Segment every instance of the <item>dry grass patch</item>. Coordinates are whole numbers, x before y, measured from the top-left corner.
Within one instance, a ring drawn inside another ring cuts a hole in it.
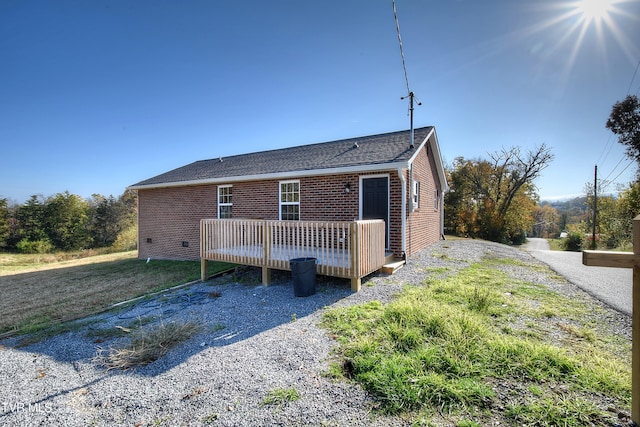
[[[162,357],[171,349],[190,338],[201,330],[201,326],[195,322],[173,322],[166,324],[162,323],[154,328],[147,330],[138,330],[134,332],[130,343],[122,347],[116,347],[106,350],[100,349],[94,360],[97,364],[105,367],[109,370],[116,369],[127,370],[146,365],[155,361]]]
[[[8,270],[0,266],[0,293],[3,297],[0,301],[0,334],[7,332],[31,333],[64,321],[80,318],[105,309],[116,303],[196,280],[200,278],[200,261],[188,261],[138,260],[136,251],[118,254],[113,254],[43,265],[32,260],[33,264],[29,268],[25,263],[18,274],[5,274]],[[211,262],[209,270],[212,273],[230,268],[229,264]],[[20,263],[13,258],[13,265]]]
[[[98,262],[108,262],[134,258],[137,258],[137,251],[118,252],[105,254],[101,254],[94,250],[88,250],[77,252],[64,252],[48,254],[28,254],[0,253],[0,277],[5,276],[38,271],[55,269],[81,265],[94,264]]]

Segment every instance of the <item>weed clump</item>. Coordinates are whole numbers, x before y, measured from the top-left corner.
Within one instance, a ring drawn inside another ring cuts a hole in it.
[[[263,406],[269,405],[282,406],[288,403],[299,400],[301,397],[298,391],[294,388],[278,388],[269,392],[266,397],[262,401]]]
[[[172,322],[166,324],[162,323],[150,330],[136,330],[127,345],[106,350],[100,349],[94,360],[98,364],[110,370],[114,369],[127,370],[147,365],[163,357],[169,350],[188,339],[200,331],[201,327],[197,322]]]

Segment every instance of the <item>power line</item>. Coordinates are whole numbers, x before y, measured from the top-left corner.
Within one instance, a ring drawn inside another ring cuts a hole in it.
[[[600,163],[600,159],[604,156],[604,160],[603,158],[602,163],[604,163],[610,152],[613,146],[611,142],[613,134],[611,133],[610,132],[608,140],[596,162],[596,164]],[[606,155],[605,153],[606,150]]]
[[[615,182],[622,173],[623,173],[635,162],[632,158],[625,168],[610,182]]]
[[[607,176],[603,181],[606,181],[616,170],[622,161],[625,159],[626,155],[623,155],[623,156],[618,162]]]
[[[633,83],[637,73],[640,66],[640,58],[633,74],[629,87],[627,91],[627,95],[630,93]],[[636,95],[640,90],[640,86],[637,92],[636,90]]]
[[[604,159],[602,160],[603,164],[610,152],[613,146],[611,142],[613,134],[609,134],[609,138],[596,162],[597,165],[600,161],[604,154]],[[627,95],[629,95],[633,85],[633,83],[640,67],[640,58],[636,66],[633,74],[627,91]],[[609,176],[611,176],[616,170],[620,163],[624,160],[625,156],[623,156],[614,167],[609,174],[609,175],[602,181],[606,183]],[[631,164],[630,162],[623,170],[620,174],[616,176],[616,180]],[[636,92],[636,96],[640,91],[640,86]],[[615,182],[614,178],[611,182]]]

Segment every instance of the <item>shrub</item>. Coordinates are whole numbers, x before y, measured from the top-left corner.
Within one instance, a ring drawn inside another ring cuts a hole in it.
[[[129,251],[137,249],[137,242],[138,232],[137,225],[131,225],[120,233],[117,237],[113,245],[112,244],[112,249],[117,252],[122,252]]]
[[[570,232],[567,236],[562,242],[562,246],[565,251],[581,251],[583,247],[583,237],[581,233],[574,232]]]
[[[29,254],[44,254],[50,252],[53,248],[52,243],[48,240],[41,240],[33,241],[26,239],[22,239],[16,244],[16,248],[20,253]]]
[[[523,231],[517,233],[513,233],[511,236],[511,244],[516,245],[521,245],[525,243],[526,243],[527,236],[525,232]]]

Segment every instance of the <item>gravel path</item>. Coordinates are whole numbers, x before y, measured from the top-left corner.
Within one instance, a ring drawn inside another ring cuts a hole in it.
[[[76,331],[62,334],[33,345],[20,348],[16,339],[0,342],[0,425],[63,425],[68,426],[157,425],[276,426],[406,426],[401,418],[386,417],[373,413],[373,400],[356,385],[333,381],[325,375],[335,343],[318,324],[326,306],[344,306],[372,300],[388,301],[407,283],[419,283],[430,274],[428,268],[446,266],[454,271],[487,255],[514,258],[532,264],[540,263],[528,253],[502,245],[475,241],[442,241],[412,257],[407,265],[392,276],[368,277],[359,293],[350,292],[348,280],[319,280],[317,294],[304,298],[294,298],[289,273],[274,273],[274,285],[267,287],[257,285],[260,275],[259,269],[241,268],[240,273],[167,293],[151,300],[145,300],[124,311],[109,313],[85,320]],[[103,331],[119,326],[128,327],[151,320],[194,320],[206,327],[203,331],[159,360],[135,371],[107,371],[93,361],[97,350],[118,344],[123,338],[100,338]],[[514,268],[511,273],[523,279],[545,284],[562,292],[577,295],[583,291],[568,283],[558,284],[558,280],[540,269]],[[302,398],[281,406],[266,405],[262,402],[271,390],[295,388]],[[607,315],[625,336],[630,336],[630,318],[612,310]]]

